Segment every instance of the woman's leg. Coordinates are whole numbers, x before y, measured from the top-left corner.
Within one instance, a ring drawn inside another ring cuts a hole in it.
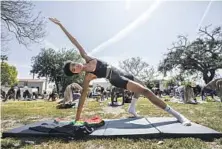
[[[136,82],[129,80],[126,87],[128,90],[138,94],[141,94],[148,98],[153,104],[164,110],[175,117],[183,124],[187,126],[191,125],[191,122],[182,115],[173,109],[169,106],[163,101],[159,98],[152,92],[147,88],[140,84]]]
[[[128,109],[128,112],[134,116],[137,117],[139,116],[136,111],[136,102],[137,102],[140,95],[139,93],[134,93],[133,97],[132,98],[131,102]],[[138,79],[134,77],[133,76],[133,81],[135,81],[135,82],[145,86],[142,81],[141,81]]]
[[[139,94],[138,93],[134,93],[133,97],[132,98],[131,102],[128,109],[128,112],[134,116],[137,117],[139,116],[136,111],[136,103],[139,97]]]

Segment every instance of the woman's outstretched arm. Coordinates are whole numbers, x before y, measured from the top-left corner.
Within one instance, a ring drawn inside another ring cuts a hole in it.
[[[87,61],[91,60],[92,58],[89,56],[88,55],[84,49],[74,37],[69,33],[61,23],[60,21],[55,18],[49,18],[50,21],[51,19],[51,21],[59,26],[60,26],[60,27],[72,43],[76,46],[79,51],[81,56]]]
[[[80,118],[83,108],[83,106],[85,102],[87,96],[89,84],[91,80],[95,79],[96,77],[95,75],[88,73],[90,74],[86,74],[84,80],[83,84],[83,88],[79,102],[77,111],[75,120],[77,121],[81,119]]]

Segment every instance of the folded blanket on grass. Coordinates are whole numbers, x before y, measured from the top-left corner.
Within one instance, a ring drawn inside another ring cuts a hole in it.
[[[51,133],[61,133],[71,137],[82,137],[86,136],[90,134],[96,129],[106,124],[105,123],[100,117],[97,116],[92,118],[79,121],[77,121],[61,119],[58,118],[53,121],[55,122],[50,124],[44,123],[39,126],[31,127],[28,129],[40,132]]]
[[[45,123],[39,126],[33,127],[31,127],[28,129],[40,132],[48,133],[52,133],[65,134],[70,137],[83,137],[90,134],[94,131],[94,128],[87,125],[86,124],[82,126],[75,126],[71,124],[65,125],[53,124],[49,124]]]

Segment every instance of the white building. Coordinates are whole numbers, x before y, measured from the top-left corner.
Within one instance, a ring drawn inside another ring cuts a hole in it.
[[[45,79],[18,79],[18,87],[24,87],[26,86],[30,88],[37,88],[39,93],[39,94],[43,94],[45,90],[48,93],[52,92],[52,91],[54,87],[55,83],[45,81],[47,80]]]
[[[91,84],[93,88],[97,86],[101,86],[105,88],[105,89],[110,87],[111,86],[110,82],[105,79],[101,78],[103,79],[96,79],[91,81],[90,84],[90,86]]]

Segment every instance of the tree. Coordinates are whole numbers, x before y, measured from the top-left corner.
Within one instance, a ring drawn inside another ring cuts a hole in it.
[[[159,88],[160,85],[159,80],[150,80],[146,82],[146,86],[150,89],[157,88]]]
[[[32,2],[28,1],[24,1],[18,0],[20,1],[1,1],[1,16],[2,26],[1,39],[2,43],[9,42],[12,38],[9,37],[11,34],[14,35],[19,43],[25,45],[26,47],[31,43],[40,42],[41,39],[45,36],[45,32],[44,30],[45,26],[45,22],[43,18],[41,17],[39,12],[37,16],[35,16],[31,15],[33,14],[34,5]]]
[[[1,55],[1,62],[7,61],[8,60],[8,56],[6,55]]]
[[[169,49],[168,48],[169,52],[164,56],[166,56],[164,59],[160,64],[158,70],[166,74],[167,71],[171,71],[175,68],[178,68],[180,71],[180,73],[190,73],[188,74],[202,73],[203,79],[204,80],[206,84],[212,80],[214,78],[216,70],[222,68],[222,32],[221,27],[217,27],[210,31],[209,30],[209,26],[199,30],[199,37],[190,43],[186,37],[182,35],[178,36],[179,41],[175,43],[173,43],[173,47]]]
[[[82,62],[82,60],[80,56],[76,51],[72,49],[68,50],[63,49],[59,51],[54,51],[56,50],[50,48],[48,49],[42,49],[40,53],[37,56],[33,57],[32,58],[32,68],[31,73],[37,74],[39,78],[40,77],[46,77],[50,79],[48,80],[55,82],[58,94],[60,91],[60,86],[62,87],[62,91],[64,91],[67,85],[68,85],[74,82],[79,83],[82,81],[83,76],[81,75],[75,75],[72,77],[67,77],[63,72],[63,68],[64,62],[68,60],[72,60],[76,62]]]
[[[142,81],[146,83],[154,77],[154,71],[153,67],[151,67],[139,57],[132,57],[134,58],[127,59],[121,62],[119,62],[119,64],[120,68],[124,70],[126,72],[130,74],[131,74],[136,77]]]
[[[12,66],[11,67],[8,63],[4,62],[1,62],[1,85],[4,85],[9,84],[7,85],[12,86],[16,84],[17,82],[17,77],[18,71],[17,73],[16,67]]]
[[[168,88],[169,86],[171,88],[177,84],[175,79],[173,78],[170,79],[165,82],[165,86]]]
[[[184,74],[180,74],[175,76],[174,76],[167,80],[166,79],[165,85],[167,88],[170,87],[172,87],[176,85],[179,85],[179,81],[181,83],[185,81],[184,77],[185,79]]]

